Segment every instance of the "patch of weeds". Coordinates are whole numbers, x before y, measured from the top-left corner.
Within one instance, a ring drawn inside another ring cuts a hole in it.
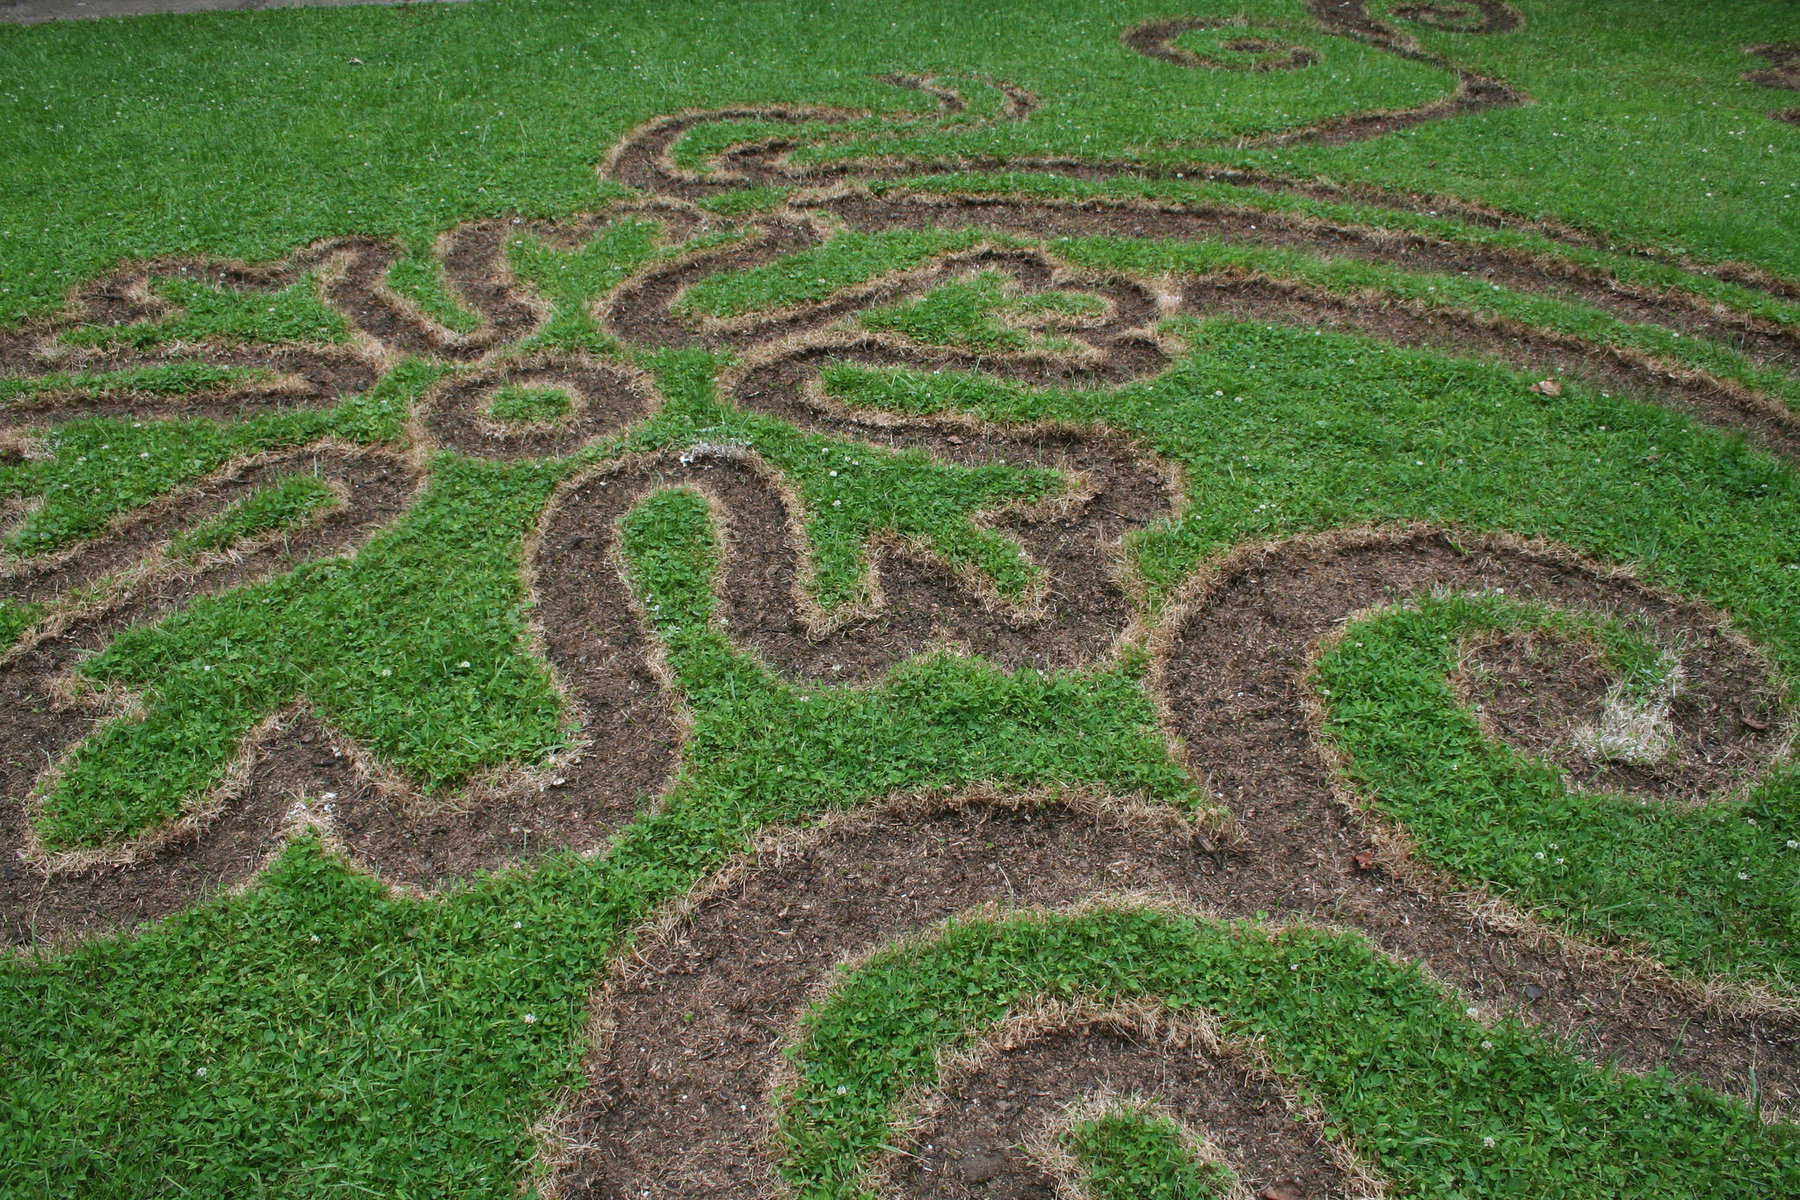
[[[535,343],[604,354],[614,349],[615,341],[598,328],[589,307],[623,281],[632,271],[656,258],[659,250],[658,241],[663,228],[661,222],[628,218],[604,226],[585,246],[569,251],[559,250],[532,236],[522,235],[508,243],[508,258],[517,276],[550,300],[554,314],[535,338]]]
[[[871,330],[898,333],[923,343],[981,351],[1019,351],[1035,348],[1068,350],[1068,340],[1049,338],[1021,325],[1091,314],[1099,298],[1067,293],[1048,293],[1019,297],[1007,295],[1005,277],[995,272],[982,272],[969,279],[947,282],[917,299],[902,304],[865,310],[857,319]]]
[[[672,351],[655,360],[668,406],[639,433],[632,448],[682,448],[699,443],[729,444],[753,449],[783,473],[805,502],[807,542],[813,572],[811,596],[828,615],[866,601],[873,590],[867,551],[871,537],[888,537],[929,548],[955,569],[986,578],[1006,599],[1024,599],[1040,575],[1015,541],[977,523],[976,516],[1008,504],[1033,502],[1058,494],[1068,483],[1058,472],[993,463],[972,467],[940,462],[919,450],[891,450],[861,442],[805,433],[784,422],[734,408],[719,401],[713,377],[715,366],[705,355]]]
[[[1133,539],[1138,561],[1158,606],[1206,559],[1242,542],[1361,524],[1414,521],[1510,532],[1560,541],[1601,559],[1636,564],[1657,583],[1713,602],[1763,643],[1790,678],[1800,670],[1800,474],[1736,436],[1664,408],[1572,384],[1552,403],[1529,393],[1530,377],[1506,368],[1324,331],[1211,319],[1180,325],[1191,351],[1161,377],[1103,392],[1036,389],[971,374],[833,367],[825,375],[831,394],[852,405],[910,414],[963,412],[1011,424],[1056,419],[1132,432],[1188,471],[1188,507],[1172,525],[1148,529]]]
[[[482,324],[480,316],[458,301],[452,293],[430,239],[414,238],[407,241],[405,252],[388,271],[386,282],[390,288],[416,305],[427,316],[452,332],[463,334],[474,333]]]
[[[1099,197],[1169,201],[1253,211],[1287,213],[1371,228],[1424,233],[1466,245],[1504,247],[1590,266],[1631,283],[1689,293],[1780,324],[1800,326],[1800,305],[1730,280],[1694,272],[1658,259],[1554,240],[1528,230],[1474,224],[1451,217],[1280,192],[1222,182],[1161,178],[1086,179],[1044,172],[1002,170],[913,176],[901,181],[872,184],[875,194],[896,190],[1081,199]]]
[[[42,605],[0,598],[0,653],[4,652],[23,632],[34,624],[45,611]]]
[[[0,407],[9,401],[55,393],[81,397],[162,396],[179,396],[221,388],[226,385],[258,382],[270,379],[270,373],[258,368],[225,367],[196,362],[164,364],[105,372],[63,372],[30,377],[0,377]]]
[[[843,289],[887,273],[918,266],[941,254],[988,242],[1000,243],[1007,240],[986,236],[977,231],[889,230],[869,233],[847,231],[822,244],[784,257],[772,263],[742,271],[722,273],[697,282],[687,290],[680,304],[683,312],[729,318],[822,300]]]
[[[331,434],[362,445],[399,440],[408,406],[440,372],[417,363],[399,366],[369,392],[328,409],[306,409],[255,415],[236,422],[210,419],[130,420],[109,417],[69,421],[50,434],[51,459],[27,464],[32,472],[18,484],[20,494],[42,496],[42,503],[9,535],[6,548],[19,554],[39,554],[57,550],[99,532],[110,520],[206,475],[240,456],[305,445]]]
[[[1514,290],[1476,276],[1407,271],[1390,265],[1349,258],[1322,259],[1293,250],[1236,245],[1222,241],[1192,242],[1148,242],[1107,238],[1053,239],[1049,248],[1074,264],[1102,269],[1123,269],[1140,275],[1251,271],[1315,284],[1349,298],[1376,294],[1418,303],[1427,307],[1509,318],[1533,328],[1570,334],[1590,342],[1633,349],[1706,371],[1776,397],[1800,412],[1800,381],[1779,368],[1760,366],[1729,345],[1651,324],[1626,321],[1576,300]]]
[[[705,198],[699,202],[701,207],[724,216],[741,217],[767,212],[780,207],[795,189],[775,186],[752,186]]]
[[[658,494],[634,511],[625,524],[626,552],[696,722],[688,755],[693,782],[670,799],[667,809],[679,819],[721,794],[730,796],[739,821],[792,820],[819,806],[837,807],[861,798],[973,779],[1006,779],[1028,784],[1073,786],[1104,781],[1111,791],[1181,808],[1200,809],[1204,803],[1162,745],[1153,711],[1141,689],[1142,659],[1088,672],[1008,672],[978,661],[937,654],[902,665],[879,685],[856,689],[788,683],[769,675],[714,622],[715,601],[710,587],[717,557],[702,498],[685,490]]]
[[[439,462],[430,489],[401,523],[378,537],[353,559],[309,563],[280,578],[200,601],[160,624],[129,629],[82,667],[86,679],[142,691],[144,713],[107,722],[79,747],[46,795],[38,830],[50,846],[104,845],[172,818],[219,782],[231,757],[256,721],[301,697],[377,755],[434,791],[449,788],[485,766],[540,759],[568,737],[564,714],[543,665],[523,652],[519,551],[560,472],[542,466],[500,467],[447,458]]]

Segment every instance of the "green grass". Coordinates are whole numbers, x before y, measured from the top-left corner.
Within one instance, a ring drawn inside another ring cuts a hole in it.
[[[331,343],[344,341],[347,331],[343,319],[320,303],[317,278],[308,274],[283,290],[266,295],[243,293],[177,277],[159,279],[153,289],[177,309],[177,315],[165,320],[121,326],[88,326],[73,331],[64,338],[71,344],[102,346],[122,345],[143,349],[210,337],[228,342],[273,344],[286,343]]]
[[[1362,144],[1237,151],[1217,139],[1266,122],[1260,84],[1292,88],[1296,106],[1326,64],[1270,81],[1246,72],[1194,72],[1136,55],[1118,42],[1123,28],[1170,11],[1147,1],[914,6],[897,22],[890,6],[686,3],[649,9],[558,0],[504,0],[479,5],[159,18],[120,28],[88,23],[0,30],[6,71],[0,120],[10,130],[0,224],[9,248],[0,319],[53,307],[66,288],[122,257],[202,250],[260,260],[333,233],[372,233],[422,244],[459,219],[510,214],[555,216],[599,199],[591,167],[625,129],[659,114],[720,103],[805,102],[916,110],[924,101],[874,81],[883,72],[973,73],[1014,81],[1043,97],[1043,111],[1021,126],[947,134],[947,146],[1001,152],[1224,159],[1465,196],[1711,257],[1744,258],[1791,272],[1799,265],[1794,131],[1767,118],[1785,94],[1742,81],[1744,45],[1792,36],[1782,0],[1658,7],[1527,0],[1525,30],[1484,38],[1407,25],[1425,44],[1525,89],[1537,102]],[[1419,95],[1420,68],[1380,54],[1339,103],[1386,103]],[[1299,3],[1261,0],[1227,8],[1293,25],[1303,17]]]
[[[586,466],[628,453],[720,446],[756,453],[805,500],[805,587],[827,615],[850,616],[871,597],[870,542],[918,544],[1015,601],[1052,584],[983,518],[1069,486],[1054,470],[962,465],[806,432],[736,405],[717,386],[730,355],[618,344],[594,311],[632,273],[679,252],[729,243],[790,193],[762,186],[715,196],[694,242],[666,247],[660,221],[622,213],[574,249],[556,250],[524,227],[631,198],[593,169],[637,122],[696,106],[826,103],[875,110],[800,155],[1060,155],[1224,164],[1455,195],[1617,239],[1604,250],[1442,216],[1187,179],[1078,181],[1037,172],[947,173],[890,187],[1232,204],[1535,251],[1796,327],[1800,303],[1658,258],[1737,259],[1800,278],[1800,139],[1764,114],[1792,96],[1745,82],[1743,45],[1793,36],[1780,0],[1685,6],[1522,0],[1522,32],[1478,37],[1399,22],[1433,51],[1527,90],[1534,102],[1342,146],[1241,147],[1236,137],[1443,95],[1449,73],[1316,31],[1297,0],[1199,4],[1193,15],[1238,15],[1322,56],[1297,72],[1188,70],[1130,52],[1120,31],[1172,11],[1140,0],[913,5],[486,3],[203,15],[0,30],[0,325],[52,313],[70,288],[131,257],[194,252],[261,262],[335,234],[392,238],[402,254],[386,282],[453,332],[480,325],[454,296],[432,247],[459,220],[521,217],[507,260],[553,315],[519,355],[592,354],[649,371],[662,399],[650,418],[567,459],[507,464],[439,454],[418,501],[352,557],[315,562],[127,630],[78,666],[75,686],[130,691],[142,706],[97,726],[42,795],[36,832],[51,849],[106,848],[172,820],[217,784],[259,720],[302,699],[380,762],[448,800],[474,775],[565,749],[574,730],[531,637],[521,558],[558,486]],[[648,498],[624,522],[624,556],[691,725],[675,784],[594,855],[557,854],[419,898],[387,890],[311,838],[291,844],[253,885],[136,932],[0,963],[0,1196],[516,1196],[538,1150],[532,1127],[581,1076],[591,990],[649,919],[771,832],[900,793],[969,787],[1111,793],[1205,827],[1222,815],[1172,754],[1149,692],[1143,644],[1081,671],[1030,672],[936,652],[861,688],[784,680],[731,639],[715,611],[720,539],[698,494],[677,488]],[[849,1196],[938,1058],[1038,1000],[1150,1000],[1262,1045],[1282,1078],[1407,1197],[1788,1195],[1800,1190],[1796,1129],[1669,1076],[1616,1073],[1513,1023],[1474,1020],[1462,1000],[1353,935],[1241,925],[1123,905],[956,921],[837,975],[806,1014],[779,1120],[785,1172],[801,1196]],[[1769,655],[1790,693],[1800,675],[1800,472],[1736,436],[1630,396],[1570,382],[1556,399],[1527,390],[1539,374],[1299,327],[1196,317],[1167,326],[1181,347],[1168,373],[1112,390],[1034,389],[975,374],[829,367],[827,390],[855,407],[1123,430],[1185,470],[1179,513],[1128,539],[1152,626],[1195,573],[1243,542],[1409,520],[1551,539],[1719,608]],[[1596,642],[1629,688],[1656,690],[1665,649],[1635,626],[1496,601],[1423,597],[1357,624],[1321,662],[1317,683],[1357,794],[1410,829],[1425,858],[1575,933],[1643,948],[1680,975],[1794,990],[1800,773],[1781,765],[1735,803],[1686,812],[1568,788],[1548,766],[1486,739],[1445,683],[1466,637],[1523,629]],[[44,399],[144,400],[146,416],[61,421],[27,457],[0,458],[0,502],[27,506],[3,546],[8,560],[60,553],[246,456],[334,440],[406,451],[418,400],[460,368],[413,360],[325,408],[158,420],[148,407],[252,376],[169,350],[191,343],[345,344],[349,331],[310,278],[260,296],[164,276],[167,320],[71,332],[71,344],[169,352],[161,364],[0,379],[0,413]],[[1730,380],[1800,409],[1797,380],[1722,341],[1617,318],[1559,293],[1266,246],[1088,237],[1045,241],[1052,257],[1106,275],[1266,275],[1349,298],[1502,318]],[[974,229],[836,234],[807,252],[699,282],[688,315],[749,319],[980,245],[1031,244]],[[1093,303],[1079,291],[1015,298],[997,273],[977,273],[844,322],[963,351],[1057,349]],[[1121,1108],[1075,1122],[1062,1136],[1097,1200],[1220,1196],[1227,1175],[1156,1109]],[[299,529],[337,500],[323,480],[293,474],[170,540],[189,559]],[[970,112],[947,118],[882,73],[937,73],[968,91]],[[554,388],[499,392],[494,419],[544,424],[568,411]],[[994,124],[1001,79],[1031,88],[1043,105],[1028,121]],[[0,598],[0,646],[57,609]],[[677,153],[695,165],[752,128],[704,126]],[[1181,44],[1211,54],[1225,35],[1200,31]]]

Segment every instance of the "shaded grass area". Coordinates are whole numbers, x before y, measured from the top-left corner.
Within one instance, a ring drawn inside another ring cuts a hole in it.
[[[1625,1075],[1582,1064],[1510,1021],[1491,1026],[1471,1018],[1415,969],[1381,958],[1360,937],[1300,929],[1280,932],[1148,909],[1121,907],[1086,912],[953,921],[931,938],[885,951],[834,980],[834,989],[808,1012],[795,1053],[798,1077],[782,1113],[783,1171],[799,1195],[867,1196],[860,1172],[892,1136],[893,1106],[906,1089],[932,1083],[939,1050],[960,1046],[1022,1005],[1038,999],[1113,1002],[1150,997],[1174,1010],[1215,1015],[1226,1039],[1258,1041],[1298,1092],[1322,1104],[1334,1135],[1351,1139],[1405,1195],[1435,1196],[1688,1198],[1725,1188],[1785,1194],[1800,1186],[1800,1142],[1792,1128],[1764,1126],[1747,1109],[1665,1077]]]
[[[1740,0],[1694,7],[1525,0],[1523,30],[1477,37],[1396,20],[1430,48],[1524,88],[1535,101],[1352,145],[1251,150],[1229,145],[1233,132],[1310,120],[1322,89],[1337,106],[1402,104],[1425,90],[1419,65],[1327,37],[1326,62],[1297,73],[1199,72],[1139,56],[1119,42],[1123,29],[1170,12],[1149,0],[1019,0],[978,10],[948,2],[909,6],[905,20],[869,0],[833,5],[680,2],[651,9],[560,0],[502,0],[477,5],[230,13],[0,29],[0,122],[18,135],[7,142],[0,225],[9,245],[0,321],[53,307],[66,288],[123,257],[201,250],[256,260],[329,235],[363,232],[421,246],[458,220],[512,213],[549,217],[591,206],[605,195],[592,166],[626,129],[661,113],[724,103],[833,103],[915,113],[925,102],[875,81],[890,71],[988,75],[1033,89],[1045,105],[1030,122],[987,129],[954,126],[920,150],[1226,160],[1473,197],[1698,254],[1756,260],[1791,274],[1800,269],[1794,195],[1800,139],[1766,112],[1787,102],[1782,92],[1743,81],[1744,45],[1792,36],[1783,0]],[[1299,0],[1244,0],[1229,9],[1286,28],[1309,23]],[[129,202],[120,194],[120,163],[133,164]],[[408,287],[429,295],[430,281],[403,272]]]

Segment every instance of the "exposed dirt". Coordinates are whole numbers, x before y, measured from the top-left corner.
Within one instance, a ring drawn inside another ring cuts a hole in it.
[[[1745,53],[1765,59],[1770,66],[1762,69],[1745,72],[1743,78],[1767,87],[1800,91],[1800,41],[1789,42],[1760,44],[1745,47]]]
[[[1619,693],[1622,683],[1592,639],[1566,637],[1535,631],[1476,639],[1453,682],[1475,705],[1486,727],[1514,747],[1557,764],[1579,786],[1650,795],[1669,801],[1697,802],[1727,793],[1768,756],[1768,741],[1747,739],[1745,733],[1767,732],[1779,720],[1780,696],[1770,688],[1768,671],[1740,654],[1719,654],[1718,644],[1689,648],[1686,657],[1711,659],[1711,668],[1696,684],[1683,671],[1667,696],[1661,690],[1640,699]],[[1655,723],[1667,750],[1650,761],[1633,761],[1630,755],[1605,756],[1583,745],[1583,733],[1605,727],[1610,704],[1614,708],[1666,707],[1667,719]]]
[[[1179,44],[1177,40],[1183,34],[1201,30],[1243,28],[1250,26],[1248,20],[1217,18],[1177,18],[1154,21],[1127,30],[1122,39],[1126,45],[1142,54],[1189,68],[1263,72],[1300,69],[1321,61],[1318,53],[1304,46],[1282,44],[1270,38],[1252,35],[1240,36],[1224,43],[1222,48],[1238,55],[1255,55],[1250,62],[1206,56]]]
[[[618,432],[649,415],[657,402],[649,382],[616,365],[583,360],[540,359],[531,362],[454,375],[423,400],[419,409],[427,440],[471,456],[503,458],[564,456],[599,438]],[[497,392],[510,387],[557,389],[571,399],[573,412],[553,422],[512,425],[494,418],[488,410]]]

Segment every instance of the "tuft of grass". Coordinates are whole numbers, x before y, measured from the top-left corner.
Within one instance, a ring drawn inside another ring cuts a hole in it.
[[[1085,1169],[1083,1183],[1092,1200],[1230,1200],[1235,1173],[1221,1163],[1194,1160],[1179,1125],[1154,1112],[1121,1107],[1074,1124],[1062,1137],[1063,1144]]]
[[[531,388],[508,386],[495,394],[490,407],[491,417],[503,422],[525,424],[540,424],[551,423],[570,414],[573,409],[573,404],[567,392],[556,388]]]

